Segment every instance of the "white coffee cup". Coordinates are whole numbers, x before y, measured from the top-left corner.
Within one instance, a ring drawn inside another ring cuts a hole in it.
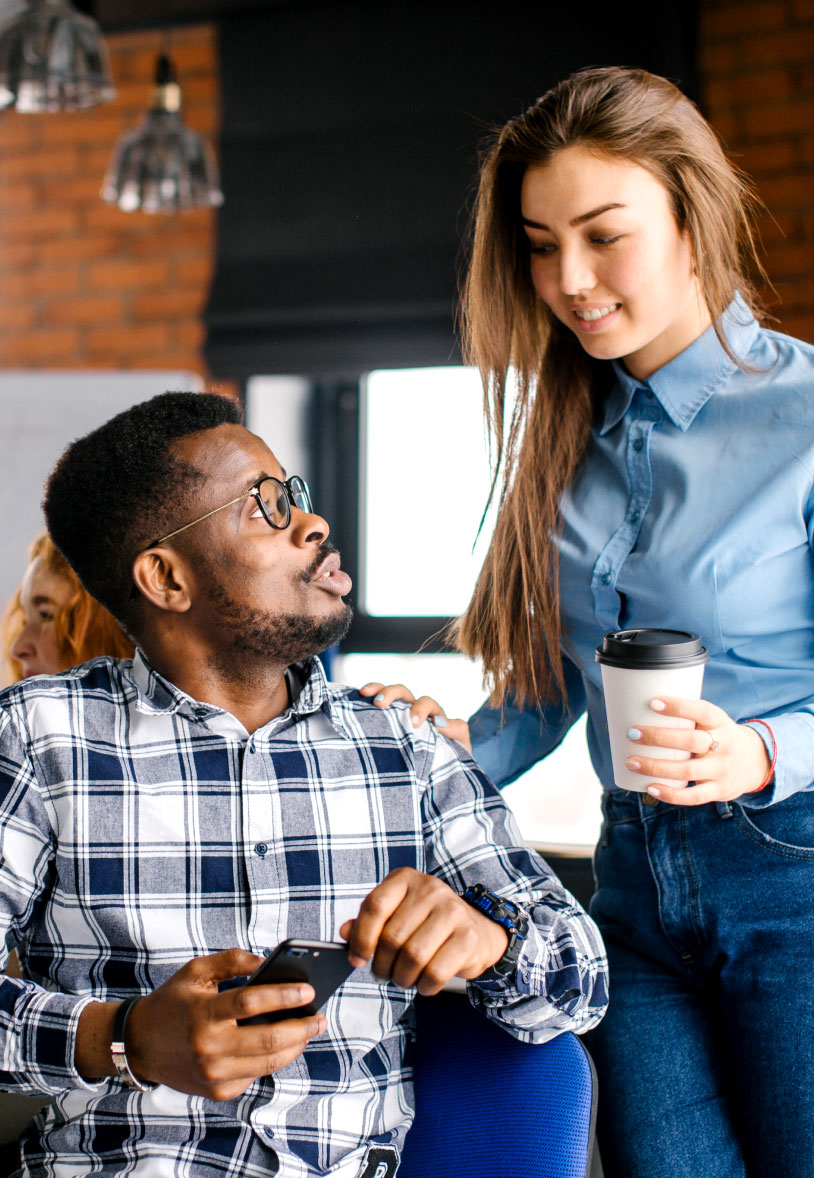
[[[677,761],[689,759],[688,751],[632,743],[627,734],[628,729],[651,726],[693,729],[692,721],[655,712],[649,705],[651,700],[668,696],[689,699],[700,699],[704,670],[708,654],[697,635],[684,631],[657,629],[637,629],[612,632],[606,635],[596,653],[601,670],[615,785],[622,789],[643,792],[652,781],[674,786],[687,785],[685,781],[643,775],[625,768],[626,759],[634,755]]]

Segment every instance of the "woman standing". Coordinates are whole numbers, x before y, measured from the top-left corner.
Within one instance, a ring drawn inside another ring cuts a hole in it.
[[[748,272],[756,264],[750,227],[751,193],[695,107],[669,82],[639,70],[581,70],[504,128],[483,165],[464,311],[470,357],[481,370],[501,474],[498,521],[482,573],[457,635],[460,649],[481,659],[495,692],[470,723],[473,754],[500,786],[549,753],[586,708],[591,756],[606,792],[592,912],[607,942],[611,982],[609,1012],[589,1041],[600,1075],[600,1141],[607,1178],[765,1178],[814,1176],[814,1047],[809,1030],[814,1000],[814,795],[814,445],[814,348],[759,326]],[[642,626],[697,632],[710,653],[702,701],[654,700],[652,725],[630,730],[630,768],[642,776],[643,793],[627,793],[614,786],[596,648],[606,631]],[[637,753],[637,745],[681,747],[692,760],[667,761]],[[659,714],[693,720],[692,730],[660,729]],[[507,413],[507,374],[512,364],[519,389],[514,409]],[[647,785],[655,777],[673,778],[676,786]]]

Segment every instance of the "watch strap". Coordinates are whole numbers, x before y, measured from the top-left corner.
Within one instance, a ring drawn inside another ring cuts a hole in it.
[[[115,1015],[111,1042],[110,1047],[111,1057],[118,1076],[128,1087],[142,1091],[149,1091],[157,1085],[140,1081],[132,1071],[127,1058],[125,1040],[127,1022],[132,1009],[142,996],[138,995],[124,1000],[118,1007]]]
[[[501,958],[481,974],[476,981],[505,981],[515,971],[525,939],[528,933],[529,922],[528,918],[517,905],[491,891],[482,884],[473,884],[459,894],[464,900],[483,914],[502,926],[508,934],[509,940],[506,950]]]

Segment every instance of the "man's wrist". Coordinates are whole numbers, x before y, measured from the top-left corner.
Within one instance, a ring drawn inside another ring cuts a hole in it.
[[[93,1082],[116,1074],[110,1052],[114,1023],[119,1003],[91,1002],[82,1010],[77,1027],[74,1056],[75,1067],[80,1076],[86,1081]]]

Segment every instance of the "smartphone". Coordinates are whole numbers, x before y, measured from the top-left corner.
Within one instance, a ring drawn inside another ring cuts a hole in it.
[[[302,1017],[316,1013],[354,970],[348,958],[348,946],[344,943],[289,939],[279,945],[247,980],[246,986],[291,982],[308,982],[315,991],[315,1000],[299,1007],[272,1011],[238,1020],[241,1025],[271,1023],[290,1018]]]

